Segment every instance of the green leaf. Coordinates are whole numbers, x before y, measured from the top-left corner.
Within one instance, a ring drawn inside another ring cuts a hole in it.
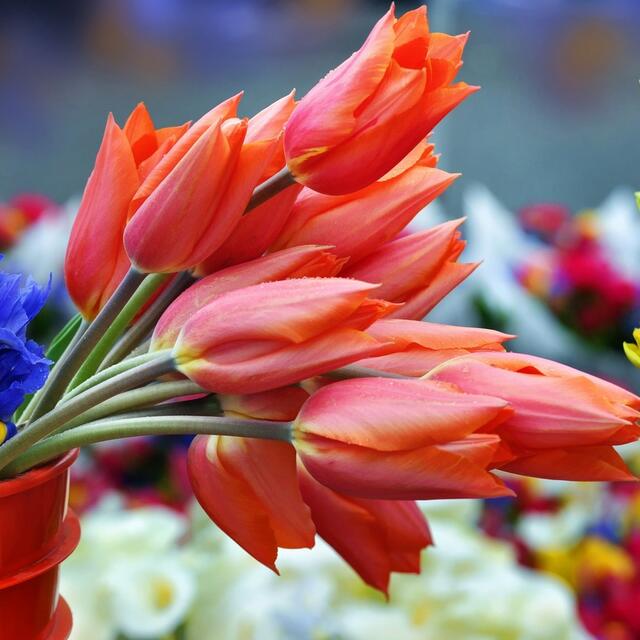
[[[81,314],[76,314],[63,328],[52,341],[46,353],[47,357],[55,363],[61,356],[75,335],[82,321],[82,317]]]

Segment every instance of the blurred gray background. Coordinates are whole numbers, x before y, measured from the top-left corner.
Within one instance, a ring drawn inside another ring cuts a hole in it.
[[[0,4],[0,200],[24,190],[37,190],[59,200],[81,191],[93,161],[108,111],[113,111],[121,122],[140,99],[146,102],[158,124],[167,125],[194,118],[231,93],[246,89],[242,110],[247,116],[296,86],[299,96],[357,47],[389,4],[375,1],[163,0],[62,0],[58,2],[29,0]],[[454,113],[436,134],[443,168],[465,174],[446,196],[448,208],[457,214],[464,185],[481,180],[512,209],[536,200],[556,200],[577,208],[598,204],[615,184],[640,185],[640,106],[639,67],[640,3],[635,0],[432,0],[428,4],[432,29],[453,32],[472,31],[461,78],[484,88]],[[398,11],[414,8],[418,3],[399,2]]]

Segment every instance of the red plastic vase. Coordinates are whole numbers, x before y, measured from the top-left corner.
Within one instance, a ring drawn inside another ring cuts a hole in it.
[[[75,450],[48,464],[29,471],[15,478],[0,481],[0,640],[66,640],[70,634],[72,623],[71,613],[65,601],[58,594],[59,564],[71,554],[79,541],[80,529],[78,518],[68,509],[69,477],[70,467],[79,453]]]

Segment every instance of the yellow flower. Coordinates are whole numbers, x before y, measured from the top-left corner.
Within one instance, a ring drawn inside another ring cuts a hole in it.
[[[632,558],[621,548],[601,538],[593,536],[586,538],[577,551],[577,564],[582,577],[599,579],[610,576],[629,579],[634,576],[634,564]]]
[[[630,362],[635,366],[640,368],[640,328],[636,328],[633,332],[633,337],[635,341],[635,344],[625,342],[623,345],[625,353]]]

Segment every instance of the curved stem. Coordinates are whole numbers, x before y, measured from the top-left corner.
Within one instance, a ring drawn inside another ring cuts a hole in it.
[[[149,307],[127,331],[106,356],[100,365],[98,372],[122,360],[147,337],[153,329],[158,319],[169,306],[175,298],[194,282],[194,277],[187,271],[177,274],[169,285],[158,296]]]
[[[111,324],[144,279],[145,275],[131,268],[108,301],[71,350],[60,361],[60,366],[54,375],[50,375],[45,385],[41,396],[32,412],[31,419],[34,420],[40,417],[53,408],[63,394],[73,376],[106,330]]]
[[[66,423],[95,405],[105,401],[115,395],[146,384],[159,377],[174,370],[175,366],[173,359],[169,352],[164,351],[156,354],[157,358],[147,363],[118,375],[103,382],[62,404],[33,422],[19,433],[0,446],[0,470],[40,440],[54,432]]]
[[[157,416],[193,415],[208,416],[223,416],[222,409],[216,396],[210,395],[203,398],[192,400],[176,400],[175,402],[159,404],[151,407],[124,412],[110,418],[111,419],[138,418]]]
[[[106,420],[89,423],[50,437],[34,446],[11,465],[4,468],[0,476],[11,477],[32,467],[54,458],[71,449],[103,441],[138,436],[161,435],[182,435],[201,434],[243,437],[285,441],[291,441],[291,424],[287,422],[277,422],[254,420],[242,420],[231,418],[208,416],[181,416],[166,416]]]
[[[129,358],[97,373],[93,376],[64,395],[61,400],[61,403],[65,403],[76,396],[101,383],[117,375],[151,361],[156,359],[158,355],[156,351],[151,353],[145,353],[135,357]]]
[[[69,385],[71,390],[86,380],[96,372],[102,361],[118,338],[126,329],[144,305],[167,279],[170,274],[149,274],[142,282],[110,325],[99,339],[80,367]]]
[[[295,183],[295,179],[286,166],[270,178],[256,187],[244,212],[245,215],[255,208],[262,204],[269,199]]]
[[[139,408],[152,406],[172,399],[199,394],[209,393],[191,380],[177,380],[179,381],[162,382],[131,390],[115,396],[91,408],[60,427],[59,431],[65,430],[112,415]]]
[[[85,319],[81,319],[77,329],[74,335],[50,371],[47,381],[47,384],[50,379],[54,378],[61,367],[61,362],[75,347],[75,346],[87,329],[89,325]],[[24,425],[32,416],[34,410],[41,398],[47,387],[46,382],[44,387],[36,392],[22,412],[15,417],[21,422],[18,428],[22,429]]]
[[[138,357],[148,353],[150,348],[151,342],[151,338],[149,337],[143,342],[138,346],[130,352],[127,359],[134,357]]]

